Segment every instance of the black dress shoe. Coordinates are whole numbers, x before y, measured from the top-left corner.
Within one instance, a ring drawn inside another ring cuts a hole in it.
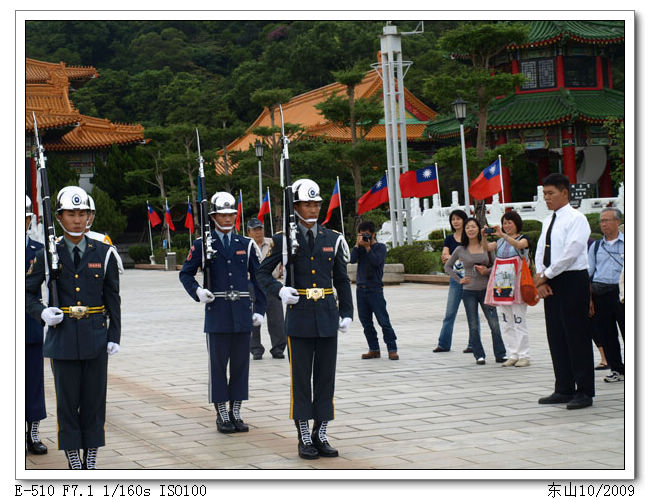
[[[575,395],[575,397],[570,401],[568,403],[566,407],[568,410],[579,409],[587,407],[592,406],[592,398],[584,394],[580,393]]]
[[[461,352],[466,353],[473,353],[473,349],[469,347],[465,349]]]
[[[263,356],[262,354],[253,354],[253,360],[261,360]]]
[[[238,432],[246,432],[250,431],[248,426],[241,418],[237,419],[234,416],[233,412],[230,412],[230,420],[234,426],[237,433]]]
[[[505,357],[502,358],[497,358],[495,359],[496,363],[503,363],[507,361],[509,359]]]
[[[275,359],[284,359],[285,357],[286,356],[282,353],[272,353],[272,357]]]
[[[33,454],[38,455],[46,454],[48,450],[46,446],[41,441],[38,433],[39,421],[35,422],[31,422],[27,424],[26,440],[27,450],[28,452]]]
[[[449,352],[449,349],[443,349],[438,346],[431,351],[435,353],[442,352]]]
[[[222,433],[233,433],[237,431],[235,426],[230,420],[226,421],[224,421],[218,414],[216,423],[217,427],[217,430]]]
[[[319,452],[313,444],[305,444],[299,439],[298,448],[298,453],[301,458],[311,460],[319,458]]]
[[[339,455],[338,450],[334,449],[327,441],[320,441],[317,431],[312,434],[312,441],[320,456],[327,457],[336,457]]]
[[[568,403],[574,399],[574,395],[569,395],[557,393],[553,392],[550,396],[540,398],[538,401],[539,404],[555,404]]]

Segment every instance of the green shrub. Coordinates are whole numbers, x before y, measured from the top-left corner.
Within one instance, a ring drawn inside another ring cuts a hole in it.
[[[437,271],[442,272],[441,251],[430,251],[431,246],[430,242],[416,242],[412,245],[406,245],[390,249],[387,254],[386,263],[403,263],[406,274],[430,274]]]
[[[431,239],[430,241],[432,248],[433,246],[434,251],[438,251],[442,252],[442,250],[444,246],[444,239],[440,238],[442,239]]]
[[[531,231],[522,231],[522,234],[525,234],[529,239],[529,256],[531,261],[534,261],[535,252],[541,232],[541,230]]]
[[[434,230],[428,235],[428,239],[430,240],[434,240],[443,239],[444,241],[445,234],[450,233],[447,229],[445,233],[443,233],[443,230]]]
[[[170,251],[176,253],[176,265],[182,264],[185,259],[186,259],[189,252],[189,248],[182,248],[172,247]],[[156,264],[165,264],[165,258],[167,250],[160,248],[154,250],[154,255]]]
[[[529,231],[541,231],[542,227],[542,222],[535,220],[523,220],[522,229],[522,233],[528,234]]]
[[[600,227],[600,213],[591,213],[586,215],[587,220],[591,229],[591,234],[596,233],[602,236],[602,231]]]
[[[189,232],[185,232],[179,233],[174,234],[171,238],[172,242],[172,248],[176,247],[180,248],[184,247],[189,249],[190,243]]]
[[[143,245],[135,245],[128,248],[128,253],[131,258],[136,263],[149,263],[149,258],[151,250],[149,246]]]

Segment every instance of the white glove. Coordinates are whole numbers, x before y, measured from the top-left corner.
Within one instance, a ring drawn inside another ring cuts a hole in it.
[[[110,355],[116,354],[120,349],[120,345],[116,343],[111,342],[107,342],[107,353]]]
[[[279,292],[279,296],[282,301],[283,305],[292,304],[296,304],[299,300],[299,295],[297,290],[293,287],[283,286]]]
[[[52,326],[58,324],[63,321],[64,317],[64,313],[61,309],[54,307],[48,307],[43,310],[41,314],[41,318],[48,326]]]
[[[260,326],[263,324],[264,316],[258,313],[254,313],[252,316],[252,320],[253,326]]]
[[[349,326],[352,322],[352,318],[347,317],[345,318],[340,319],[339,324],[339,332],[343,333],[347,333],[348,328]]]
[[[196,293],[201,303],[210,303],[215,300],[215,296],[210,291],[200,287],[196,289]]]

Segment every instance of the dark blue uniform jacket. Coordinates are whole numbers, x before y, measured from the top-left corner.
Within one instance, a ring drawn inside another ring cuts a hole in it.
[[[266,308],[266,297],[264,292],[258,285],[255,274],[259,266],[259,262],[252,239],[230,233],[230,247],[227,253],[218,235],[212,230],[212,246],[216,251],[211,264],[211,292],[227,292],[231,290],[248,293],[248,283],[252,282],[255,292],[255,302],[253,308],[249,297],[242,297],[238,300],[232,301],[219,296],[212,302],[205,305],[205,314],[204,331],[208,333],[220,333],[251,332],[253,312],[264,315]],[[199,301],[196,291],[200,286],[194,277],[202,264],[202,239],[196,239],[179,274],[180,280],[187,292],[195,301]]]
[[[26,312],[25,324],[26,328],[26,344],[43,344],[43,326],[40,321],[35,319]],[[25,256],[26,260],[26,265],[25,272],[29,271],[30,267],[33,265],[35,257],[43,252],[43,244],[28,238],[26,245],[26,252]],[[40,291],[38,297],[40,300]]]

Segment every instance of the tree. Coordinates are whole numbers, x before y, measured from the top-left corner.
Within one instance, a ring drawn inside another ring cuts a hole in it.
[[[625,145],[625,135],[624,122],[610,117],[603,125],[608,132],[612,143],[609,149],[609,155],[612,160],[614,168],[611,171],[611,176],[613,184],[616,186],[624,182],[624,175],[625,171],[624,167]]]
[[[479,159],[485,156],[487,128],[488,105],[495,97],[512,92],[516,86],[525,82],[525,77],[519,73],[515,75],[493,71],[495,57],[505,50],[508,45],[522,43],[527,39],[528,28],[522,24],[499,22],[467,22],[445,33],[440,39],[439,43],[442,50],[459,62],[450,67],[448,72],[437,74],[425,81],[424,93],[440,106],[446,108],[458,96],[477,106],[478,124],[476,152]]]
[[[96,186],[94,186],[91,192],[96,208],[96,213],[93,225],[92,230],[102,233],[108,234],[114,243],[123,234],[127,224],[127,217],[121,213],[116,202],[104,191]]]

